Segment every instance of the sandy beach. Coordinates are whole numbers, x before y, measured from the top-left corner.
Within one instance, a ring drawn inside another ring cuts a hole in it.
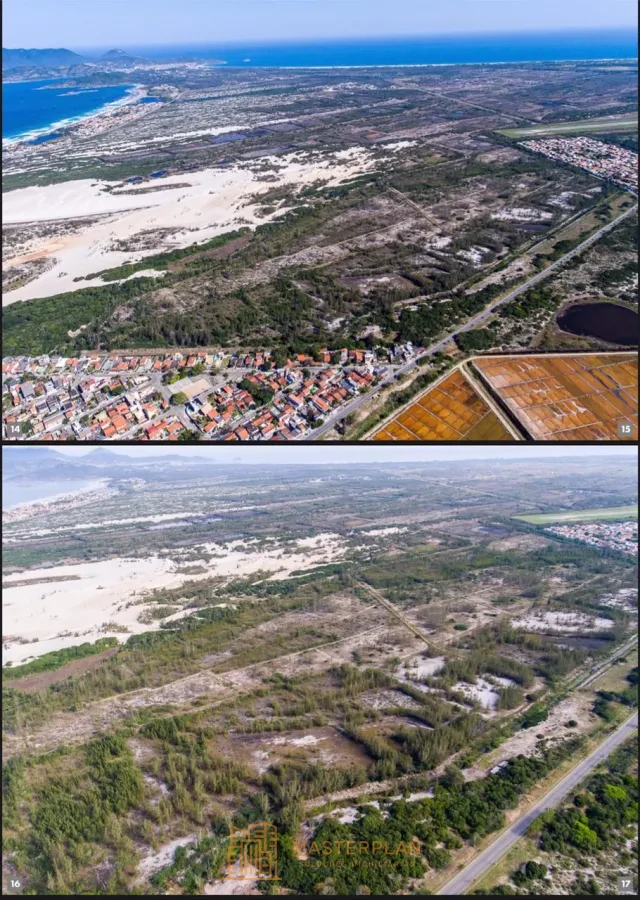
[[[223,169],[211,169],[157,179],[158,190],[142,193],[150,184],[123,187],[120,182],[93,181],[88,179],[14,190],[3,194],[3,224],[11,226],[33,223],[58,222],[89,217],[102,217],[72,233],[52,237],[35,236],[21,248],[21,253],[3,261],[3,269],[38,260],[48,260],[53,264],[32,280],[14,290],[3,292],[3,305],[104,284],[100,277],[77,282],[73,279],[135,261],[168,249],[175,249],[206,241],[217,235],[244,225],[255,226],[283,215],[289,208],[284,206],[267,215],[258,214],[260,203],[251,198],[288,183],[298,190],[318,181],[336,185],[382,165],[366,148],[352,148],[332,153],[321,152],[262,158],[259,162]],[[159,231],[163,229],[175,229],[148,249],[136,251],[113,249],[114,243],[128,241],[143,232]],[[263,182],[265,162],[274,167],[269,173],[271,181]],[[399,145],[388,152],[396,153],[403,149]]]

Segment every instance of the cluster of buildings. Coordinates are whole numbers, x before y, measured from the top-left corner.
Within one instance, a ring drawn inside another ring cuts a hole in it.
[[[603,549],[608,549],[638,556],[638,521],[625,521],[623,522],[587,522],[553,526],[546,529],[557,535],[575,540]]]
[[[327,368],[305,377],[299,372],[283,371],[273,376],[251,375],[234,388],[227,384],[211,398],[210,421],[203,426],[203,430],[214,438],[230,441],[285,441],[299,439],[323,422],[335,410],[378,382],[389,370],[384,366],[362,366],[345,368]],[[271,399],[262,405],[244,384],[272,393]]]
[[[90,352],[77,357],[46,356],[5,358],[2,363],[3,381],[3,435],[10,439],[31,438],[61,440],[173,440],[191,435],[218,440],[290,440],[300,438],[334,411],[381,380],[393,368],[418,351],[405,345],[391,350],[320,350],[314,357],[302,353],[284,361],[271,352],[236,353],[212,352],[141,354],[109,354]]]
[[[581,168],[593,175],[616,182],[637,192],[638,186],[638,154],[630,150],[587,137],[560,137],[525,141],[522,145],[553,159],[571,164]]]

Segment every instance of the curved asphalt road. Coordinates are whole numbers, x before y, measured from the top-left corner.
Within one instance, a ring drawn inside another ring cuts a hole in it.
[[[545,811],[558,805],[564,797],[579,785],[597,765],[606,759],[614,749],[629,738],[638,725],[638,712],[629,719],[578,765],[540,801],[501,835],[483,852],[457,875],[443,888],[437,893],[445,895],[463,895],[483,873],[503,856],[512,845],[524,835],[535,818]]]
[[[426,349],[420,358],[432,355],[441,350],[457,335],[474,327],[490,317],[497,308],[519,296],[533,286],[546,278],[570,259],[581,253],[601,237],[638,209],[638,204],[633,205],[559,259],[498,300],[491,304],[460,327]],[[398,375],[407,372],[417,364],[417,358],[409,361],[397,369],[395,373],[387,378],[366,394],[359,396],[350,403],[341,408],[322,425],[300,438],[307,440],[316,440],[333,428],[340,421],[364,403],[370,401],[371,397],[395,380]]]

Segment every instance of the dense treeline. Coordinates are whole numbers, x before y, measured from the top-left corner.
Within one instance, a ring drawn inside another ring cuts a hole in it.
[[[482,653],[491,651],[502,656],[510,646],[520,654],[525,653],[529,658],[529,665],[534,674],[553,684],[556,680],[568,674],[580,665],[586,657],[586,651],[555,646],[546,636],[512,628],[508,623],[501,623],[480,629],[464,641],[464,646]]]
[[[593,775],[574,797],[573,805],[560,810],[552,810],[543,814],[536,820],[535,830],[539,835],[540,846],[542,850],[565,852],[569,846],[579,851],[593,852],[613,846],[621,829],[637,822],[638,780],[633,774],[608,772]]]

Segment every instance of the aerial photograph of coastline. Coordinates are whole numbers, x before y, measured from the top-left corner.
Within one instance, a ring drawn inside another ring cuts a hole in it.
[[[52,446],[22,444],[2,449],[3,523],[3,893],[35,895],[422,895],[426,894],[625,895],[637,879],[638,449],[627,444],[462,446],[354,444],[279,446]]]
[[[2,382],[5,441],[400,442],[637,440],[638,225],[637,12],[633,2],[506,0],[286,0],[7,0],[3,5]]]

